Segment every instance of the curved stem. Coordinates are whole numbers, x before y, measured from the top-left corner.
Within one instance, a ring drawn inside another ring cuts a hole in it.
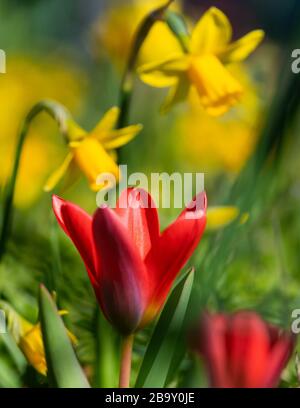
[[[120,375],[119,378],[119,388],[129,388],[130,384],[131,365],[132,355],[132,349],[133,345],[134,335],[129,335],[129,336],[123,338],[121,357]]]
[[[69,113],[63,106],[56,102],[45,100],[34,105],[27,115],[21,127],[16,149],[12,173],[5,192],[5,199],[3,208],[2,223],[0,235],[0,262],[5,252],[6,245],[9,235],[12,221],[13,203],[15,189],[24,142],[28,133],[31,121],[41,112],[44,111],[47,113],[58,123],[61,133],[66,137],[67,131],[67,121],[70,117]]]
[[[169,0],[165,5],[155,10],[145,17],[137,29],[133,43],[133,44],[121,83],[120,88],[120,98],[119,102],[120,110],[120,116],[118,122],[118,128],[124,127],[127,125],[127,121],[132,95],[134,79],[135,68],[139,52],[143,44],[151,29],[156,22],[164,19],[164,15],[166,11],[171,4],[175,0]]]

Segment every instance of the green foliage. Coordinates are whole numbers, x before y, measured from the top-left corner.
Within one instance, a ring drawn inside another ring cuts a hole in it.
[[[88,382],[77,359],[70,340],[61,318],[58,314],[56,307],[49,293],[44,286],[40,287],[39,301],[40,317],[47,364],[49,381],[52,386],[62,388],[89,388]]]

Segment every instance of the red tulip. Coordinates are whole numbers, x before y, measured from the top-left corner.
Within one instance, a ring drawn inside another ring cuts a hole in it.
[[[99,303],[106,318],[124,334],[130,334],[142,327],[156,316],[163,304],[177,275],[192,254],[199,242],[205,229],[206,217],[206,193],[201,193],[197,196],[193,206],[186,208],[177,219],[164,232],[160,234],[157,210],[150,196],[144,190],[131,188],[122,192],[115,211],[106,206],[96,210],[92,218],[76,205],[53,196],[53,206],[54,212],[61,227],[71,239],[82,257]]]
[[[205,315],[202,320],[198,334],[192,338],[195,347],[202,355],[207,368],[212,386],[220,388],[272,388],[278,384],[280,376],[292,353],[294,345],[294,337],[289,333],[281,331],[280,329],[265,322],[254,312],[241,311],[231,315],[218,314],[214,315]]]

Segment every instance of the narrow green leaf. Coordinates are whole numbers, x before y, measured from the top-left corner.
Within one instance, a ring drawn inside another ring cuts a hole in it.
[[[41,324],[47,364],[48,370],[48,378],[51,385],[60,388],[88,388],[90,387],[87,380],[77,359],[61,317],[58,314],[57,309],[49,293],[43,285],[40,285],[39,301]]]
[[[12,337],[10,333],[4,333],[6,334],[1,334],[0,341],[0,342],[3,341],[3,344],[11,357],[19,373],[23,374],[26,368],[27,364],[26,360],[23,354]]]
[[[136,387],[156,387],[158,388],[166,386],[167,380],[170,376],[170,368],[174,369],[174,361],[179,360],[176,358],[177,348],[179,343],[184,344],[183,326],[187,308],[189,301],[194,278],[194,271],[192,268],[178,283],[173,290],[166,304],[156,325],[149,344],[146,351],[136,382]]]

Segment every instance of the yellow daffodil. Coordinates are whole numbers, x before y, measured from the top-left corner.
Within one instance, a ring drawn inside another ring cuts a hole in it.
[[[245,224],[249,217],[249,213],[240,214],[240,210],[234,206],[216,206],[214,207],[209,207],[207,210],[207,223],[206,228],[209,230],[217,230],[225,227],[234,221],[239,217],[239,224]]]
[[[229,224],[237,218],[239,214],[239,210],[237,207],[231,206],[225,206],[223,207],[212,207],[208,208],[207,213],[207,229],[213,230],[221,228]]]
[[[232,36],[232,27],[227,17],[219,9],[212,7],[204,14],[195,27],[191,35],[188,46],[188,52],[181,52],[168,56],[162,60],[143,65],[137,71],[144,82],[155,87],[172,87],[161,110],[165,111],[188,96],[191,85],[196,88],[201,104],[210,115],[221,115],[238,102],[243,92],[242,86],[226,67],[227,64],[242,61],[257,47],[264,37],[264,31],[256,30],[249,33],[235,42],[231,42]]]
[[[11,54],[9,60],[9,73],[0,76],[0,98],[2,102],[0,112],[0,141],[1,145],[0,166],[0,188],[5,185],[11,172],[20,124],[31,107],[37,102],[47,96],[60,102],[78,114],[81,108],[85,79],[83,72],[76,70],[67,63],[60,60],[46,58],[35,60]],[[53,169],[53,166],[58,165],[62,151],[55,125],[51,120],[42,118],[42,120],[35,120],[30,128],[22,154],[14,201],[14,205],[19,208],[25,209],[33,205],[42,193],[45,179]]]
[[[40,374],[45,375],[47,374],[47,367],[40,323],[32,324],[21,316],[6,302],[1,301],[0,304],[1,308],[5,311],[7,318],[7,326],[12,336],[20,348],[27,360],[29,364],[33,366]],[[68,330],[67,331],[69,338],[74,345],[76,345],[77,341],[76,337]],[[60,311],[59,314],[64,315],[68,313],[65,311]]]
[[[125,2],[122,1],[116,2],[103,13],[93,26],[94,49],[96,54],[105,50],[119,68],[123,68],[127,60],[131,48],[134,35],[137,28],[145,16],[155,9],[160,7],[166,4],[166,0],[129,0]],[[168,28],[163,22],[157,22],[151,30],[141,48],[138,58],[140,64],[163,58],[167,54],[175,52],[180,52],[180,46],[177,41]],[[180,9],[180,2],[178,1],[170,7],[178,12]]]
[[[52,190],[68,171],[74,174],[74,170],[78,169],[87,177],[90,187],[93,191],[97,191],[105,186],[97,183],[98,176],[102,173],[112,173],[117,182],[119,179],[119,169],[115,159],[115,150],[129,142],[141,129],[142,125],[134,125],[124,128],[116,130],[114,129],[120,113],[119,108],[113,106],[104,116],[93,130],[88,133],[78,125],[70,119],[68,125],[67,135],[69,140],[68,142],[69,152],[61,166],[50,176],[44,188],[46,192]]]

